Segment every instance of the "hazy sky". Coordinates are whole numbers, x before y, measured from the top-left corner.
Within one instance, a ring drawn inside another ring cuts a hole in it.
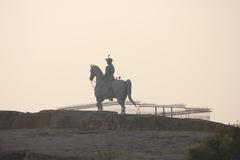
[[[133,85],[133,98],[146,102],[153,102],[161,104],[180,103],[196,106],[207,106],[213,108],[212,120],[228,123],[240,120],[240,6],[240,0],[100,0],[0,0],[0,110],[37,111],[45,109],[50,109],[60,106],[94,102],[93,89],[90,84],[89,77],[90,64],[98,64],[103,70],[106,64],[105,59],[110,52],[116,69],[115,75],[121,75],[123,79],[131,78]]]

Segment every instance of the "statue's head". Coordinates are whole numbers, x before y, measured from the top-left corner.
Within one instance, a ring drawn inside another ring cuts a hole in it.
[[[90,65],[91,69],[90,70],[90,76],[89,80],[92,81],[96,75],[95,73],[94,66],[95,65]]]
[[[111,64],[113,60],[112,58],[108,58],[107,60],[106,58],[107,64]]]

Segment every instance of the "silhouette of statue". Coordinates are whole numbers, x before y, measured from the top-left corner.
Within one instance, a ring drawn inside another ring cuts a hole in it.
[[[96,76],[96,84],[94,88],[94,91],[97,103],[98,110],[101,111],[103,110],[102,102],[106,99],[110,99],[111,100],[114,98],[116,98],[118,102],[121,106],[121,113],[125,115],[125,101],[127,97],[128,97],[131,102],[132,103],[137,107],[131,96],[131,92],[132,86],[131,80],[126,80],[126,81],[119,79],[116,80],[113,75],[114,73],[114,67],[112,64],[112,59],[108,56],[109,57],[105,60],[108,62],[108,67],[107,65],[105,72],[105,76],[103,73],[100,68],[96,65],[91,65],[90,73],[90,77],[89,78],[91,82]]]

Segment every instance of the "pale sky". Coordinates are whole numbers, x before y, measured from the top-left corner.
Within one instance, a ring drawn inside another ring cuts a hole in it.
[[[116,69],[115,75],[121,75],[123,79],[131,79],[133,84],[132,98],[142,101],[162,104],[183,103],[194,106],[211,107],[214,111],[211,115],[211,120],[227,123],[233,123],[240,119],[240,17],[240,0],[234,0],[100,0],[0,0],[0,72],[1,76],[0,85],[0,110],[12,110],[33,112],[46,109],[53,109],[60,106],[88,103],[95,103],[95,99],[89,79],[90,64],[99,65],[103,70],[106,64],[105,59],[110,52]]]

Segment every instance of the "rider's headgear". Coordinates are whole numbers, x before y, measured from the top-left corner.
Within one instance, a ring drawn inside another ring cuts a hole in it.
[[[106,61],[111,63],[113,61],[112,57],[111,59],[109,54],[108,56],[109,57],[105,59]]]

